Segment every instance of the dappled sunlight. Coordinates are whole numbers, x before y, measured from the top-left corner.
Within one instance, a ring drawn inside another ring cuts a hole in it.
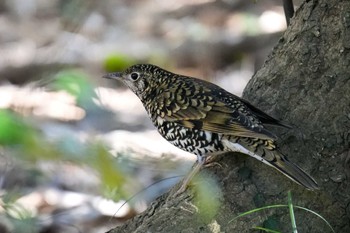
[[[19,113],[26,115],[33,115],[39,117],[55,119],[63,121],[77,121],[83,119],[85,116],[85,110],[77,106],[75,97],[67,93],[62,91],[56,92],[49,92],[42,89],[34,89],[31,87],[25,87],[23,88],[12,85],[7,85],[5,86],[0,86],[0,108],[7,109],[11,109]]]
[[[117,91],[111,88],[99,87],[94,90],[98,96],[98,98],[94,100],[95,103],[105,108],[114,112],[124,112],[130,115],[134,115],[134,114],[146,116],[146,112],[142,104],[136,96],[129,90],[125,89],[121,89]]]

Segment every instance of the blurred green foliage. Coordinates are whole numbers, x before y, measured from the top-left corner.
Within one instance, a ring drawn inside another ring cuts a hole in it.
[[[27,142],[34,133],[34,130],[27,124],[17,115],[9,111],[4,109],[0,109],[0,145],[19,145]]]
[[[110,154],[107,148],[100,142],[93,139],[83,141],[75,135],[65,135],[58,138],[47,138],[43,132],[37,127],[40,123],[38,119],[23,116],[10,110],[0,109],[0,145],[1,153],[6,156],[2,158],[6,164],[6,159],[10,158],[17,161],[25,166],[32,166],[33,168],[40,169],[34,165],[41,161],[50,161],[64,163],[72,163],[78,166],[87,166],[93,169],[100,178],[101,183],[100,194],[105,196],[116,201],[131,195],[125,191],[125,184],[130,183],[128,171],[120,168],[124,165]],[[51,89],[64,91],[74,96],[77,100],[77,104],[87,110],[93,106],[96,106],[93,101],[95,94],[93,87],[84,73],[74,70],[67,70],[59,73],[55,76],[55,80],[52,84]],[[6,192],[1,195],[1,204],[5,211],[3,216],[9,221],[14,228],[15,232],[27,232],[24,227],[34,226],[29,232],[37,232],[35,226],[37,221],[30,212],[23,207],[14,204],[24,193],[23,187],[12,184],[12,186],[6,187]],[[37,189],[38,187],[28,187],[32,184],[26,183],[26,193],[29,188]],[[6,180],[6,170],[3,174]]]
[[[21,232],[39,232],[38,219],[36,218],[34,213],[25,207],[19,204],[14,203],[20,196],[20,190],[4,193],[1,197],[2,201],[1,206],[4,210],[3,215],[0,214],[1,224],[5,224],[8,229],[12,232],[20,233]]]
[[[92,10],[94,6],[92,3],[94,1],[90,0],[60,0],[57,5],[60,15],[60,19],[61,25],[66,29],[64,30],[75,32],[79,30],[84,22],[84,21]]]
[[[90,149],[93,153],[95,155],[93,159],[89,161],[90,166],[94,168],[95,170],[99,172],[101,180],[105,190],[113,190],[113,188],[118,189],[118,196],[113,198],[115,201],[117,197],[121,198],[125,198],[130,195],[126,193],[122,187],[128,181],[128,177],[130,177],[130,174],[127,174],[126,171],[121,168],[124,165],[120,163],[113,157],[110,154],[102,144],[97,143],[91,145]]]
[[[217,213],[221,203],[222,193],[218,185],[216,180],[212,177],[204,173],[200,173],[192,180],[197,184],[194,186],[195,190],[195,199],[194,203],[198,208],[199,212],[199,216],[205,221],[210,221]]]
[[[20,219],[12,218],[11,219],[11,220],[13,224],[13,231],[10,233],[38,233],[40,229],[37,218],[29,217],[25,217]]]
[[[52,85],[54,90],[63,90],[72,95],[76,97],[78,106],[80,106],[84,108],[88,108],[94,105],[92,98],[96,96],[94,89],[92,85],[88,80],[87,75],[82,72],[75,70],[67,70],[60,72],[55,76],[55,80]]]
[[[124,70],[130,66],[136,63],[136,61],[130,57],[126,55],[122,54],[115,53],[109,55],[105,58],[104,63],[103,65],[106,72],[115,72]]]
[[[36,130],[25,121],[18,115],[7,110],[0,110],[0,145],[9,150],[6,152],[14,154],[17,159],[34,162],[42,160],[56,160],[64,162],[72,162],[78,164],[88,165],[96,170],[100,175],[103,185],[107,187],[121,187],[125,183],[126,171],[120,168],[120,163],[110,154],[105,146],[99,142],[81,142],[77,140],[71,135],[56,141],[47,140],[38,130]]]

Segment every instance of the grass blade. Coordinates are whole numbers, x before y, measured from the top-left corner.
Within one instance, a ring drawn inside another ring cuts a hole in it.
[[[273,230],[267,228],[259,227],[253,227],[253,229],[260,230],[270,233],[281,233],[281,232]]]
[[[252,214],[253,213],[258,212],[262,210],[273,208],[277,208],[286,207],[288,206],[284,204],[278,204],[276,205],[271,205],[262,207],[247,211],[247,212],[242,213],[235,217],[231,220],[228,222],[230,223],[235,220],[246,215]]]
[[[295,208],[301,209],[311,213],[315,215],[324,221],[329,227],[333,233],[335,233],[334,229],[332,227],[328,221],[322,216],[314,211],[311,210],[304,207],[299,206],[295,206]]]
[[[284,208],[288,207],[288,205],[282,204],[278,204],[274,205],[266,206],[259,208],[258,208],[242,213],[235,217],[227,223],[230,223],[244,216],[257,212],[267,209],[276,208]],[[314,211],[311,210],[304,207],[298,206],[294,206],[294,208],[303,210],[311,213],[315,215],[324,221],[331,230],[334,233],[336,232],[334,230],[328,221],[323,217],[319,214]]]
[[[291,191],[288,191],[288,202],[289,212],[291,220],[292,228],[293,233],[298,233],[295,219],[294,211],[293,207],[292,198]]]

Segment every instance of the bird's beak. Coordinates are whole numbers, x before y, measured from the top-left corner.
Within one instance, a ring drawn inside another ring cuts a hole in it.
[[[122,72],[116,72],[112,73],[109,73],[101,77],[108,79],[113,79],[117,80],[121,78],[122,78]]]

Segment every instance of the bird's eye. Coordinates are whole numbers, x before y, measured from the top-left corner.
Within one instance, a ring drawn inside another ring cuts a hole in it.
[[[133,81],[135,81],[139,78],[139,74],[135,72],[133,72],[133,74],[132,72],[130,76]]]

